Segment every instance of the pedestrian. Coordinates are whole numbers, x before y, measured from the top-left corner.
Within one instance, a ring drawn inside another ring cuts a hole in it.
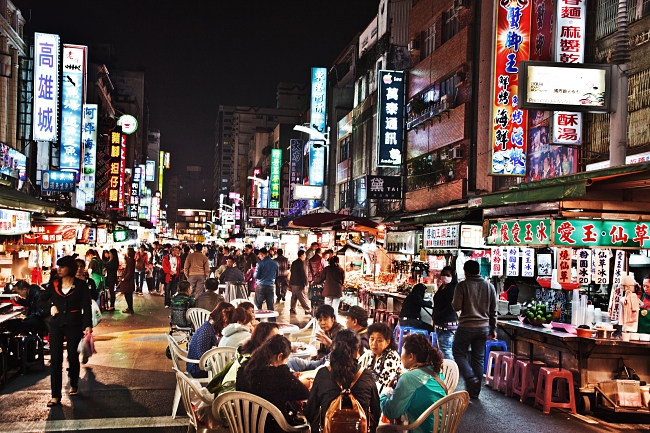
[[[309,261],[316,253],[316,251],[319,247],[319,243],[317,242],[312,242],[312,243],[309,249],[306,253],[306,260]]]
[[[338,310],[343,291],[343,287],[345,279],[345,273],[343,269],[339,264],[339,260],[338,256],[334,256],[329,260],[329,265],[323,269],[324,279],[324,286],[322,295],[325,299],[325,304],[333,307],[335,313],[338,315]]]
[[[184,268],[187,257],[190,253],[190,248],[188,245],[184,245],[182,249],[182,254],[180,255],[181,263],[181,271],[180,280],[183,281],[187,280],[187,278],[185,274],[184,273]]]
[[[255,268],[257,264],[257,259],[256,254],[253,249],[252,245],[248,244],[245,247],[245,252],[243,255],[244,258],[243,263],[243,267],[242,272],[246,275],[251,268]]]
[[[135,286],[136,284],[135,293],[141,296],[143,293],[143,288],[145,280],[146,269],[149,261],[149,257],[144,245],[141,245],[138,251],[135,256]]]
[[[209,277],[210,269],[208,258],[201,252],[203,247],[201,243],[195,245],[195,251],[187,256],[184,267],[184,273],[191,285],[192,289],[192,296],[196,299],[203,292],[205,280]]]
[[[196,300],[196,307],[204,309],[208,311],[212,311],[219,303],[224,301],[224,296],[218,293],[217,293],[219,282],[214,278],[208,278],[205,283],[205,290]]]
[[[82,259],[78,258],[75,260],[77,264],[77,271],[75,277],[83,281],[87,284],[89,291],[91,299],[96,301],[98,298],[98,293],[97,288],[93,279],[89,277],[89,276],[86,272],[86,262]]]
[[[78,386],[80,366],[77,348],[85,332],[89,334],[92,333],[92,323],[90,294],[88,287],[84,281],[76,278],[77,264],[73,256],[64,256],[57,261],[58,270],[55,278],[39,296],[39,308],[51,313],[49,334],[50,340],[51,367],[50,371],[52,399],[47,403],[48,407],[59,405],[61,401],[63,354],[64,338],[67,343],[67,350],[69,367],[68,374],[70,381],[69,395],[73,396],[78,394]]]
[[[360,306],[352,306],[346,311],[342,311],[338,314],[346,319],[345,327],[356,332],[359,336],[362,344],[362,353],[365,349],[369,349],[368,315],[368,312]]]
[[[148,287],[149,293],[158,293],[160,286],[164,280],[164,273],[162,270],[163,249],[160,245],[158,241],[154,241],[153,244],[154,249],[152,251],[150,260],[152,269],[153,279],[153,287]]]
[[[464,378],[470,398],[478,399],[481,387],[481,380],[484,369],[484,359],[486,339],[496,339],[497,299],[494,286],[480,276],[480,267],[478,262],[474,260],[467,260],[463,267],[466,279],[456,285],[452,306],[455,311],[461,311],[458,322],[458,326],[452,346],[454,359],[458,365],[460,374]],[[467,358],[467,352],[471,345],[471,366]]]
[[[424,298],[427,288],[424,284],[418,283],[412,289],[410,294],[404,300],[399,316],[400,316],[399,321],[401,327],[410,327],[418,329],[424,329],[429,332],[434,332],[435,328],[428,323],[421,320],[421,311],[423,307],[433,308],[432,301],[426,301]]]
[[[454,295],[457,279],[456,274],[453,268],[449,266],[445,266],[442,270],[439,284],[433,300],[433,318],[438,345],[445,358],[453,360],[453,352],[452,347],[455,333],[458,326],[458,317],[456,312],[451,305]]]
[[[120,292],[123,294],[127,304],[127,308],[121,311],[122,313],[129,314],[134,314],[133,301],[133,294],[135,290],[135,249],[129,246],[125,255],[125,267],[124,272],[120,286]]]
[[[97,251],[93,249],[89,249],[86,254],[86,258],[88,265],[88,269],[90,272],[90,278],[92,278],[95,283],[95,286],[98,294],[104,290],[105,286],[104,268]],[[99,301],[98,297],[94,300]]]
[[[109,250],[109,261],[105,264],[106,276],[106,288],[109,293],[109,306],[106,311],[115,311],[115,292],[118,279],[117,273],[119,268],[119,263],[118,254],[116,249],[113,248]]]
[[[321,285],[324,280],[324,276],[323,271],[327,264],[322,257],[320,248],[316,248],[314,254],[307,262],[307,274],[309,283],[313,285]]]
[[[178,284],[181,271],[180,254],[179,247],[175,246],[171,249],[171,254],[164,256],[162,264],[162,269],[165,273],[164,300],[164,304],[165,308],[169,308],[171,305],[171,297],[176,291],[177,284]]]
[[[259,261],[256,266],[254,274],[254,277],[256,281],[255,302],[258,309],[262,309],[263,302],[266,301],[267,309],[274,312],[274,286],[278,271],[278,264],[268,257],[268,252],[266,248],[261,248],[259,252]],[[277,320],[273,317],[268,320],[270,321],[275,322]]]
[[[276,255],[274,259],[278,265],[278,275],[276,279],[276,292],[277,302],[284,302],[288,284],[287,278],[289,273],[290,265],[288,260],[283,254],[283,249],[277,249]]]
[[[290,283],[290,289],[292,293],[291,297],[290,314],[296,314],[296,310],[295,310],[297,302],[299,301],[306,314],[310,315],[311,311],[306,298],[307,275],[305,269],[305,260],[306,254],[304,250],[298,250],[298,258],[291,264],[289,285]]]
[[[236,266],[235,260],[232,256],[228,256],[224,258],[226,263],[224,271],[219,275],[219,281],[223,284],[230,282],[244,282],[244,275]]]

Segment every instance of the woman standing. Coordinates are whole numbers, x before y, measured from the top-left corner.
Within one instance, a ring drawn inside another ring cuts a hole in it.
[[[374,323],[368,327],[369,343],[370,350],[366,351],[359,359],[359,363],[361,368],[369,370],[372,374],[377,384],[378,391],[380,392],[402,373],[403,370],[401,361],[392,332],[388,325],[381,323]]]
[[[324,286],[322,295],[325,299],[325,305],[331,305],[336,315],[338,316],[338,308],[343,292],[343,286],[345,279],[345,273],[343,269],[339,264],[339,259],[336,255],[329,259],[329,265],[323,269],[324,279]]]
[[[115,311],[115,288],[117,284],[118,280],[117,274],[119,266],[119,262],[117,250],[113,248],[109,252],[109,260],[105,263],[106,277],[106,288],[109,293],[109,306],[106,311]]]
[[[287,422],[292,425],[301,425],[301,420],[287,408],[287,404],[295,401],[306,400],[309,396],[309,389],[297,379],[286,364],[291,352],[291,343],[282,335],[276,335],[269,339],[258,349],[254,351],[249,361],[238,371],[236,383],[236,390],[251,393],[265,399],[277,407],[283,414]],[[267,422],[264,432],[269,433],[283,432],[276,422]]]
[[[51,315],[49,335],[50,339],[51,367],[51,383],[52,399],[47,403],[48,407],[59,405],[61,401],[63,354],[63,347],[64,337],[67,342],[67,347],[69,368],[70,388],[69,394],[73,396],[78,394],[78,386],[80,366],[77,348],[83,336],[84,328],[86,333],[92,333],[92,323],[90,297],[89,289],[84,281],[76,278],[77,264],[73,256],[65,256],[57,261],[57,276],[40,295],[39,302],[39,308],[46,311],[50,311]]]
[[[458,280],[453,268],[449,266],[445,266],[442,270],[438,290],[434,296],[434,305],[433,316],[438,345],[444,356],[447,359],[453,360],[452,346],[455,333],[458,327],[458,317],[451,305],[454,295],[454,290]]]
[[[133,303],[133,294],[135,290],[135,252],[133,248],[129,247],[125,255],[125,264],[124,275],[120,284],[120,292],[122,292],[127,303],[127,308],[121,312],[123,313],[128,314],[134,314]]]
[[[414,334],[406,336],[401,357],[404,368],[409,370],[400,377],[394,390],[386,387],[380,396],[381,411],[388,419],[397,419],[406,414],[411,424],[434,403],[447,395],[447,390],[444,384],[444,378],[441,373],[443,361],[439,351],[433,347],[425,336],[420,334]],[[435,411],[417,428],[411,431],[417,433],[431,432],[433,428],[433,415],[439,416]]]

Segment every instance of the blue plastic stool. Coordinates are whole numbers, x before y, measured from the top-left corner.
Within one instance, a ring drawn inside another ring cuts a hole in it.
[[[401,353],[404,342],[405,337],[411,334],[420,334],[424,335],[429,340],[429,332],[425,330],[411,327],[401,327],[400,330],[397,343],[398,345],[398,353],[402,354]]]
[[[398,323],[395,327],[393,333],[394,340],[397,344],[398,340],[398,335],[401,331],[402,327],[399,325],[399,321]]]
[[[435,330],[431,332],[430,332],[429,336],[430,340],[432,346],[437,348],[437,335],[435,331]]]
[[[484,374],[486,374],[487,370],[489,355],[491,350],[496,350],[507,351],[507,344],[505,341],[497,340],[487,340],[485,348],[484,369]]]

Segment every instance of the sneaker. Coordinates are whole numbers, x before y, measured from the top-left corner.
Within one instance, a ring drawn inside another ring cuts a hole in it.
[[[297,314],[296,310],[292,309],[290,309],[290,314]]]
[[[122,313],[128,314],[132,314],[135,312],[131,309],[127,308],[127,309],[122,310]]]
[[[304,314],[306,315],[310,315],[312,314],[311,310],[306,310]]]
[[[466,389],[471,399],[478,399],[479,397],[480,392],[481,388],[481,381],[477,379],[469,380],[466,384]]]
[[[170,308],[170,306],[169,305],[165,305],[164,308]]]

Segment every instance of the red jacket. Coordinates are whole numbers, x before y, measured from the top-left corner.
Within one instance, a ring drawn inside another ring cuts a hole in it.
[[[172,271],[171,264],[170,260],[171,254],[168,254],[164,256],[162,263],[162,268],[165,273],[165,283],[169,283],[172,278]],[[176,260],[176,264],[175,277],[178,278],[180,274],[181,270],[181,259],[177,255]]]

